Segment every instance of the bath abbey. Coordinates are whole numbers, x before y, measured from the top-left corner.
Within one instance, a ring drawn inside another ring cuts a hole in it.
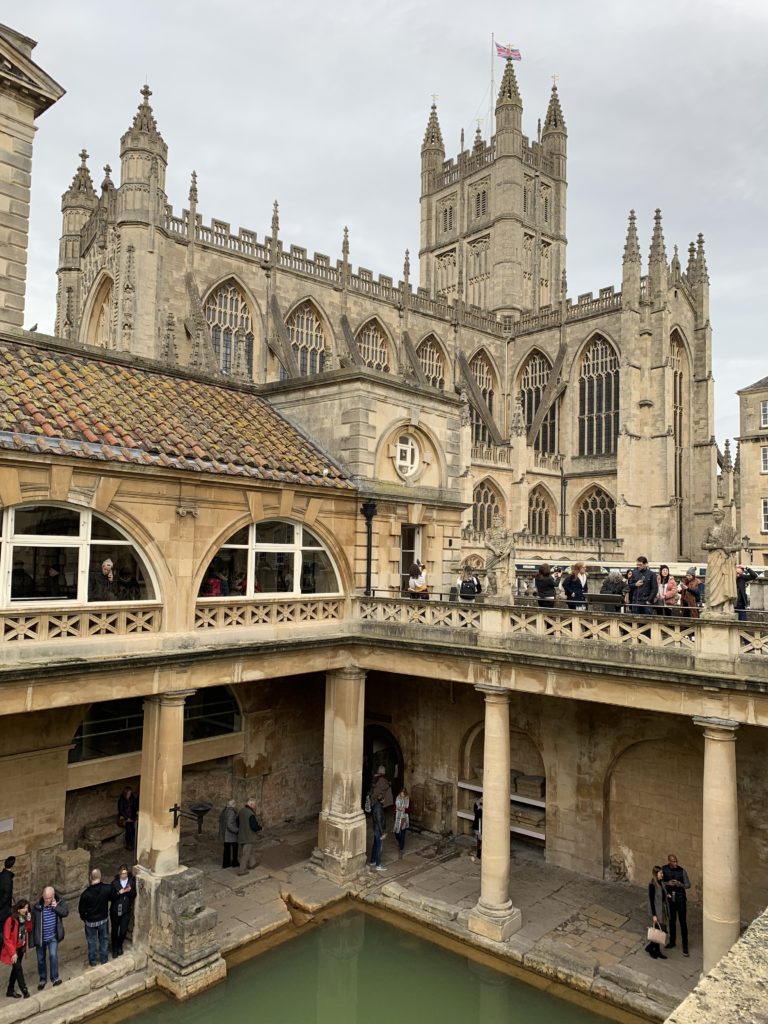
[[[491,135],[447,155],[436,105],[426,111],[421,153],[419,254],[406,251],[395,277],[352,264],[353,241],[345,228],[334,255],[282,238],[278,203],[263,196],[266,229],[233,227],[205,209],[205,187],[192,170],[187,199],[167,195],[161,97],[142,87],[137,110],[115,125],[115,154],[97,175],[84,148],[62,193],[54,335],[24,330],[32,143],[65,91],[33,59],[34,40],[0,25],[0,859],[13,858],[13,894],[35,900],[47,885],[71,903],[67,944],[81,931],[74,908],[94,866],[114,873],[124,858],[137,882],[131,954],[75,979],[94,1010],[155,985],[183,999],[226,977],[225,954],[343,896],[369,902],[653,1020],[703,1021],[711,970],[724,959],[747,963],[740,993],[751,1000],[768,892],[765,827],[768,630],[756,581],[749,616],[734,578],[719,589],[714,564],[736,573],[734,463],[715,441],[709,279],[703,234],[668,244],[660,211],[629,212],[614,283],[569,295],[566,229],[567,105],[553,86],[546,111],[525,111],[512,60],[506,59]],[[675,850],[689,878],[690,951],[683,892],[675,979],[659,986],[648,977],[646,885]],[[381,837],[365,800],[382,776],[409,801],[409,838],[381,881]],[[229,802],[255,808],[263,833],[231,840],[246,878],[204,861]],[[622,597],[622,579],[641,556],[670,568],[682,586],[659,609]],[[543,886],[547,871],[590,894],[581,905],[549,904],[546,928],[515,872],[524,863]],[[472,875],[455,900],[419,890],[418,861],[435,873],[461,862]],[[85,960],[81,948],[60,988],[32,995],[47,1022],[83,1019],[63,997]],[[580,598],[531,589],[546,565],[574,567]],[[579,915],[595,932],[595,949],[557,946]],[[268,865],[302,828],[303,855]],[[233,931],[221,907],[229,892],[244,917]],[[602,583],[621,573],[613,604]]]

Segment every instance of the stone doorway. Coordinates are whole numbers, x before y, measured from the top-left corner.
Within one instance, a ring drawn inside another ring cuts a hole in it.
[[[363,801],[371,786],[373,774],[376,768],[382,765],[386,768],[388,778],[392,786],[393,796],[397,796],[403,784],[404,766],[402,751],[398,742],[391,732],[380,725],[366,725],[364,730],[363,749],[362,797]]]

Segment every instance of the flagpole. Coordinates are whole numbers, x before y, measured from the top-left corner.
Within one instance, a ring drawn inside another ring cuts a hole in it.
[[[492,31],[491,56],[491,78],[489,104],[488,135],[489,143],[493,130],[493,122],[494,86],[494,75],[495,39],[494,34]]]

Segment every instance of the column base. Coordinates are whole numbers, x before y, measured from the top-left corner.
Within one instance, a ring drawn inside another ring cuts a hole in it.
[[[331,816],[321,812],[319,819],[318,838],[318,846],[313,859],[320,870],[336,883],[344,883],[358,875],[365,865],[366,855],[366,822],[364,814],[360,812],[347,816]]]
[[[467,923],[469,931],[497,942],[503,942],[522,928],[522,914],[520,909],[512,906],[511,901],[508,907],[498,908],[483,907],[479,902],[468,915]]]

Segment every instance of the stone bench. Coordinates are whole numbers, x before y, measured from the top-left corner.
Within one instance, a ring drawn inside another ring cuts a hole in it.
[[[86,848],[93,851],[99,849],[103,843],[111,841],[123,835],[124,828],[118,825],[115,818],[110,818],[85,826],[83,830],[83,838],[82,845]]]

